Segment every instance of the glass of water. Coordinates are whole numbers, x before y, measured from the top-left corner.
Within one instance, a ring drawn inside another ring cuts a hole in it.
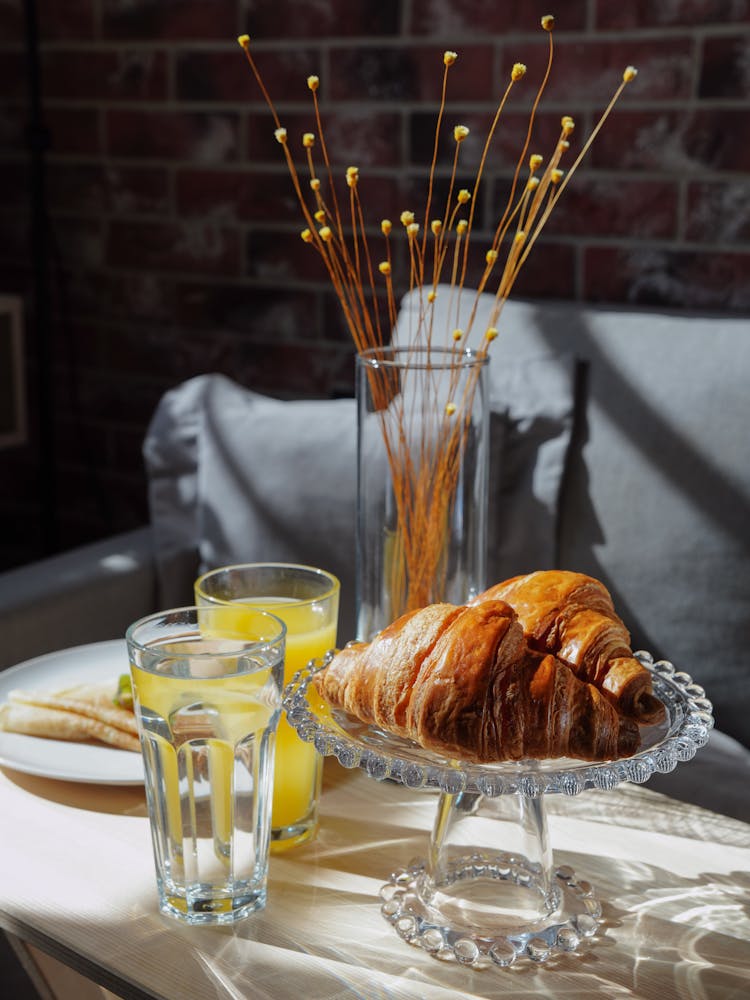
[[[272,803],[275,736],[280,713],[284,666],[285,626],[277,617],[255,608],[239,634],[211,608],[191,607],[160,612],[135,622],[126,632],[134,700],[143,754],[146,792],[161,911],[190,924],[220,924],[233,922],[265,906]]]

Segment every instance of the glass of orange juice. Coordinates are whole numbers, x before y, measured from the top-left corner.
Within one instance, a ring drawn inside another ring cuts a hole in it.
[[[286,624],[285,684],[312,659],[321,657],[336,645],[340,584],[332,574],[313,567],[281,563],[255,563],[222,567],[203,574],[195,583],[196,605],[221,607],[226,618],[220,625],[241,634],[245,618],[251,619],[253,610],[269,611]],[[318,829],[318,806],[322,776],[322,759],[312,744],[304,743],[282,715],[277,730],[272,815],[271,850],[275,852],[312,840]]]

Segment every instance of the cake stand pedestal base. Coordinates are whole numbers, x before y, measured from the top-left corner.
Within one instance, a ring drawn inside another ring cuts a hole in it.
[[[440,957],[476,967],[484,965],[508,966],[521,957],[542,963],[556,952],[575,952],[582,940],[595,935],[602,911],[591,885],[577,878],[569,866],[553,868],[547,828],[544,797],[530,798],[520,793],[489,800],[476,793],[444,794],[440,796],[427,859],[395,871],[380,892],[382,914],[404,940]]]

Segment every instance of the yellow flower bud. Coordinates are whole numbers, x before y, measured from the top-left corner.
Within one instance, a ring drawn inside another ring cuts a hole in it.
[[[452,337],[453,341],[456,342],[460,341],[463,337],[464,333],[463,329],[457,328],[453,330]]]
[[[311,243],[313,239],[313,234],[309,228],[305,228],[300,234],[303,241],[307,243]]]
[[[359,172],[359,168],[355,166],[349,166],[346,171],[346,181],[348,186],[352,187],[356,186],[358,179]]]
[[[461,125],[457,125],[454,129],[454,140],[458,143],[462,142],[469,134],[469,130],[467,126]]]
[[[528,191],[532,191],[536,189],[540,182],[538,177],[529,177],[527,181],[526,188]]]
[[[247,34],[243,34],[237,37],[238,44],[244,48],[245,48],[249,45],[250,41],[250,36]]]
[[[429,303],[433,303],[436,299],[437,297],[437,293],[433,290],[429,291],[427,297]]]
[[[553,30],[555,20],[553,15],[544,15],[541,19],[541,25],[544,30],[549,32]]]
[[[627,83],[632,81],[636,77],[638,72],[636,68],[632,66],[627,66],[623,73],[623,81]]]
[[[457,408],[455,403],[450,402],[445,405],[445,412],[446,416],[450,417],[454,415]]]
[[[535,171],[540,168],[543,162],[543,157],[539,154],[532,154],[529,161],[529,166],[531,171]]]
[[[570,143],[566,140],[561,140],[559,144],[560,149],[564,151],[569,149],[570,147]]]
[[[463,219],[458,222],[456,227],[456,231],[458,235],[464,235],[468,228],[468,224],[467,220]]]
[[[319,178],[312,178],[309,183],[312,190],[317,192],[320,188],[321,183]]]
[[[318,76],[314,75],[310,75],[307,79],[307,84],[309,89],[314,92],[318,90],[319,86],[319,80]]]
[[[514,81],[518,81],[525,75],[527,68],[525,64],[518,62],[513,65],[511,73],[511,79]]]
[[[489,249],[486,254],[486,264],[490,265],[497,261],[498,256],[498,252],[493,249]]]
[[[406,230],[408,235],[410,239],[414,239],[417,235],[419,231],[419,224],[415,222],[412,222],[406,226]]]
[[[497,338],[498,334],[497,328],[491,327],[487,329],[485,335],[485,339],[490,342]]]
[[[391,265],[388,261],[380,262],[378,266],[380,273],[387,276],[391,274]]]
[[[516,244],[520,244],[524,242],[526,237],[525,231],[519,230],[514,237],[514,241]]]
[[[331,229],[326,226],[319,229],[319,234],[321,238],[324,242],[329,242],[332,238],[333,234]]]
[[[457,57],[458,59],[457,53],[449,50],[445,50],[443,57],[444,65],[449,66],[456,62]]]
[[[561,120],[561,124],[563,129],[566,134],[568,134],[574,130],[575,124],[573,118],[569,116],[564,116]]]
[[[436,219],[431,222],[431,230],[434,235],[438,236],[442,229],[442,221]]]
[[[553,184],[558,184],[562,179],[564,175],[564,171],[561,169],[553,169],[550,174],[550,179]]]
[[[406,227],[414,222],[414,213],[411,211],[402,211],[400,218],[401,223]]]
[[[392,222],[388,219],[383,219],[381,222],[381,230],[384,235],[388,236],[392,229]]]
[[[314,214],[315,219],[318,223],[322,223],[326,217],[326,212],[322,209],[318,209]]]
[[[458,191],[457,199],[460,204],[466,204],[470,199],[470,192],[466,189],[462,189]]]
[[[314,145],[315,141],[315,136],[312,132],[307,132],[303,134],[302,140],[304,148],[310,148]]]
[[[286,144],[287,140],[287,132],[286,128],[280,127],[275,130],[274,134],[277,141],[281,144]]]

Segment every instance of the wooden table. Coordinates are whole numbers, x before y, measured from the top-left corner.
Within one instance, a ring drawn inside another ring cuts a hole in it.
[[[233,928],[187,928],[157,912],[153,865],[143,791],[138,787],[105,787],[54,781],[0,770],[0,926],[64,964],[45,969],[58,997],[71,988],[62,974],[67,967],[123,997],[192,1000],[250,998],[436,1000],[514,997],[586,997],[701,998],[717,1000],[750,996],[750,826],[627,784],[609,792],[591,791],[574,798],[548,797],[549,826],[557,864],[568,864],[594,884],[605,908],[602,934],[573,955],[559,955],[546,964],[477,971],[442,962],[403,942],[380,914],[377,892],[392,869],[424,854],[435,808],[436,795],[376,781],[326,760],[321,831],[317,842],[271,859],[268,907]]]

